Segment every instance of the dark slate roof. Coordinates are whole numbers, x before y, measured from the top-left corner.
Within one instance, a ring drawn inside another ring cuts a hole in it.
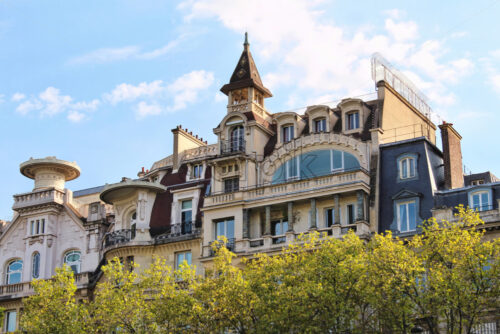
[[[73,192],[73,197],[79,197],[97,193],[100,193],[104,186],[96,186],[98,187],[89,188],[76,191]]]
[[[470,186],[472,181],[481,180],[482,180],[484,184],[486,184],[500,181],[500,179],[498,178],[493,174],[489,171],[486,172],[467,175],[464,175],[464,185],[466,186]]]
[[[272,94],[263,84],[249,48],[249,44],[247,40],[247,34],[245,34],[245,38],[244,49],[236,66],[234,70],[229,83],[224,85],[221,90],[224,94],[228,95],[229,91],[242,88],[249,87],[255,87],[263,93],[265,97],[271,97]]]

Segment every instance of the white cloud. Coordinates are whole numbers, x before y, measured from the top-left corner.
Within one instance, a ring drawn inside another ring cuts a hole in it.
[[[391,19],[386,19],[385,23],[385,27],[388,32],[393,36],[395,40],[399,42],[402,41],[415,40],[418,36],[418,27],[416,23],[412,21],[404,22],[400,22],[398,23]]]
[[[26,98],[25,94],[23,94],[18,92],[14,94],[13,94],[11,98],[11,101],[18,102]]]
[[[450,91],[449,85],[457,83],[472,72],[474,65],[467,57],[455,57],[449,53],[442,41],[421,40],[417,22],[404,19],[405,13],[397,9],[385,11],[386,18],[378,28],[361,27],[351,32],[336,24],[322,11],[323,2],[277,0],[270,2],[266,0],[243,1],[207,0],[189,0],[180,4],[179,8],[185,11],[185,21],[215,19],[228,29],[242,34],[247,30],[258,65],[263,63],[274,69],[267,72],[263,78],[264,84],[271,87],[288,86],[293,87],[289,97],[289,103],[298,103],[290,107],[302,107],[308,101],[297,97],[327,95],[341,97],[367,93],[374,90],[374,84],[370,76],[370,56],[378,51],[397,67],[418,74],[425,85],[421,89],[429,95],[435,95],[434,89],[439,88],[440,96],[431,96],[445,105],[455,104],[456,98]]]
[[[125,46],[127,47],[115,48],[105,48],[99,49],[77,57],[71,59],[67,62],[72,65],[76,65],[88,63],[95,63],[99,64],[121,60],[129,58],[136,55],[140,51],[139,47],[135,46]]]
[[[140,98],[147,98],[158,97],[163,94],[166,88],[165,87],[162,80],[157,80],[150,83],[143,82],[136,86],[129,84],[123,83],[115,87],[115,89],[110,93],[104,94],[104,99],[113,105],[114,105],[120,102],[128,102],[136,100]]]
[[[70,110],[67,117],[71,122],[77,123],[81,121],[85,118],[85,114],[74,110]]]
[[[161,106],[157,104],[149,104],[143,101],[142,101],[137,104],[136,109],[136,114],[138,118],[143,118],[147,116],[160,114],[163,110]]]
[[[197,99],[199,91],[203,90],[212,85],[214,78],[213,73],[202,70],[200,71],[193,71],[180,77],[168,86],[168,90],[174,95],[174,105],[168,108],[173,111],[186,108],[187,104],[195,102]]]
[[[500,74],[492,74],[489,79],[489,81],[491,84],[494,90],[499,94],[500,94]]]
[[[181,34],[181,36],[161,47],[150,51],[142,51],[141,47],[134,45],[117,48],[103,48],[92,51],[83,55],[72,58],[67,62],[71,65],[92,64],[100,64],[131,59],[139,59],[150,60],[162,56],[166,54],[176,47],[185,36]]]
[[[136,85],[125,83],[119,84],[109,93],[103,94],[103,100],[113,105],[120,103],[137,103],[133,108],[138,118],[142,118],[152,115],[157,115],[163,112],[170,112],[184,109],[190,104],[196,103],[200,92],[205,90],[211,86],[214,80],[213,72],[209,72],[202,70],[190,72],[179,77],[169,84],[165,83],[161,80],[149,82],[143,82]]]
[[[67,113],[67,118],[73,122],[80,122],[86,115],[82,112],[95,111],[101,102],[96,99],[88,102],[86,101],[79,101],[75,102],[71,96],[67,95],[61,95],[60,90],[54,87],[48,87],[36,97],[32,96],[26,99],[25,94],[17,93],[12,96],[13,101],[22,102],[17,106],[16,110],[19,114],[24,115],[34,111],[39,111],[40,116],[48,116],[50,117],[62,113]]]

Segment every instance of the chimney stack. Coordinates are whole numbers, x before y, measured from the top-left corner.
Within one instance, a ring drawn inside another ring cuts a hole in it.
[[[439,125],[441,132],[443,151],[444,167],[445,185],[446,189],[452,189],[464,187],[464,180],[462,164],[461,139],[463,139],[458,132],[453,128],[453,124],[443,121],[443,125]]]

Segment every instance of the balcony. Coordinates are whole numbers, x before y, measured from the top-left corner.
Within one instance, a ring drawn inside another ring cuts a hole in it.
[[[46,204],[54,203],[62,205],[64,202],[64,191],[53,188],[51,189],[47,189],[39,190],[28,193],[14,195],[14,201],[13,210],[18,210],[24,208]]]
[[[0,286],[0,300],[4,299],[17,298],[25,297],[34,293],[34,290],[31,282],[24,282],[20,283],[3,285]],[[89,277],[91,273],[89,272],[85,272],[83,273],[79,273],[74,275],[75,281],[77,288],[86,288],[90,281]]]
[[[135,235],[135,229],[122,229],[124,230],[119,230],[112,232],[106,234],[104,238],[104,248],[108,248],[113,246],[127,243],[134,239]]]
[[[301,180],[294,180],[286,183],[276,184],[271,184],[255,187],[243,188],[236,192],[230,193],[215,193],[205,198],[205,207],[215,206],[239,202],[239,201],[250,202],[265,200],[278,200],[282,202],[287,199],[294,199],[294,197],[303,198],[311,191],[311,196],[318,197],[322,191],[329,191],[333,188],[342,187],[346,190],[350,190],[361,189],[368,190],[370,178],[368,171],[361,169],[345,171],[309,179]]]
[[[237,139],[225,140],[221,140],[220,143],[220,151],[221,155],[231,155],[245,153],[245,140],[242,138],[235,138]]]
[[[201,236],[201,229],[195,227],[195,223],[191,221],[187,222],[183,222],[169,226],[168,230],[164,233],[155,237],[154,244],[163,244],[167,243],[193,239],[197,238]]]

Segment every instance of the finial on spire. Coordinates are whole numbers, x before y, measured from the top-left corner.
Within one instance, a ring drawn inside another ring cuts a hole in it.
[[[248,34],[249,33],[245,32],[245,39],[244,44],[243,44],[245,48],[248,48],[249,44],[248,39]]]

